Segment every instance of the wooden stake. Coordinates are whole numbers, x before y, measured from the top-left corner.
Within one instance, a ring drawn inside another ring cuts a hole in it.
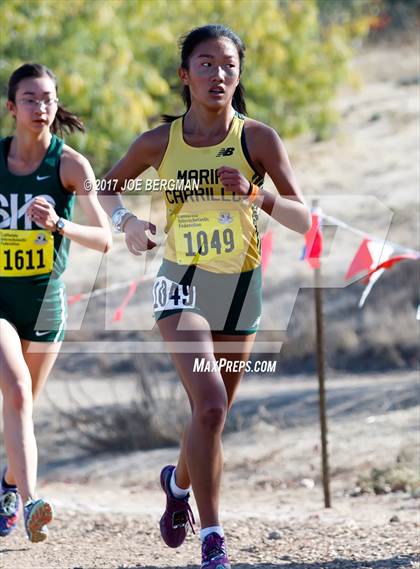
[[[322,472],[324,496],[324,504],[326,508],[331,508],[330,489],[329,464],[328,457],[328,437],[325,389],[325,359],[324,326],[323,317],[321,268],[314,269],[315,297],[316,329],[317,373],[318,371],[319,393],[319,411],[321,435],[322,463]],[[315,209],[318,205],[318,200],[313,200],[312,207]]]

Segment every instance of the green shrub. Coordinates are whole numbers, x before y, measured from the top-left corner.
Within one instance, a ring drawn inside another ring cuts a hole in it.
[[[177,73],[179,58],[177,44],[178,38],[193,27],[209,23],[223,23],[229,25],[241,36],[248,48],[244,75],[249,115],[268,123],[286,137],[309,130],[319,139],[327,135],[336,116],[331,105],[337,87],[346,77],[347,63],[352,53],[352,40],[366,34],[369,28],[369,16],[358,13],[342,22],[321,23],[317,3],[312,0],[279,3],[275,0],[213,0],[196,2],[192,0],[146,0],[95,2],[84,0],[57,3],[52,0],[16,0],[12,2],[0,0],[0,15],[2,26],[0,37],[0,81],[3,93],[11,72],[24,62],[35,61],[46,64],[58,75],[61,101],[74,112],[81,115],[88,128],[87,136],[74,135],[68,141],[92,160],[95,170],[99,173],[119,159],[132,139],[140,132],[158,123],[161,113],[182,112]],[[1,135],[10,134],[13,125],[4,108],[4,96],[0,101]]]
[[[394,464],[385,468],[372,468],[368,474],[359,475],[356,484],[356,489],[353,495],[358,495],[368,493],[373,493],[377,495],[393,492],[404,492],[409,493],[414,497],[420,497],[420,476],[418,466],[418,450],[413,445],[405,448],[400,452]]]

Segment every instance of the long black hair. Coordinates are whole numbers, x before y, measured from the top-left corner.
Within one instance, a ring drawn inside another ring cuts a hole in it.
[[[25,79],[30,78],[38,78],[46,76],[52,79],[58,94],[57,79],[53,72],[45,66],[40,64],[32,64],[26,63],[14,71],[10,77],[8,85],[8,100],[16,104],[16,93],[20,82]],[[77,130],[85,133],[85,128],[81,119],[58,104],[57,112],[54,120],[50,128],[51,132],[55,134],[58,133],[62,136],[64,132],[73,132]]]
[[[181,53],[181,68],[188,70],[190,56],[198,44],[210,39],[227,38],[234,44],[238,52],[240,68],[240,74],[242,72],[245,54],[245,47],[241,39],[228,27],[220,24],[211,24],[195,28],[180,38],[179,44]],[[232,101],[232,106],[240,113],[246,115],[245,91],[241,82],[239,82],[234,93]],[[191,107],[191,99],[190,90],[188,86],[184,84],[181,95],[187,110]],[[179,117],[169,115],[162,115],[163,122],[171,122]]]

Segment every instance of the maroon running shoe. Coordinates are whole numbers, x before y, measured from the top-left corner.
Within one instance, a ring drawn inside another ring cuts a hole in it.
[[[215,532],[208,535],[202,542],[202,560],[201,569],[231,569],[231,565],[227,556],[224,538]]]
[[[189,494],[184,498],[179,499],[174,496],[170,489],[170,480],[175,466],[171,465],[167,465],[162,470],[160,476],[161,487],[165,493],[167,498],[165,511],[160,521],[160,530],[162,538],[167,545],[172,548],[177,548],[184,542],[189,524],[194,534],[195,532],[193,526],[195,522],[193,514],[188,502],[190,496]]]

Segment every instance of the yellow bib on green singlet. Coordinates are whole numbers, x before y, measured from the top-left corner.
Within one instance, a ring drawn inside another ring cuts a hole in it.
[[[74,205],[75,197],[62,186],[59,171],[64,141],[52,134],[50,144],[41,163],[35,171],[26,175],[16,175],[8,170],[8,155],[12,141],[11,137],[0,139],[0,279],[7,278],[11,286],[14,279],[27,282],[47,283],[50,278],[59,278],[67,264],[70,241],[56,231],[52,233],[37,225],[27,214],[28,207],[36,197],[41,197],[53,207],[60,218],[71,219]]]
[[[49,274],[53,270],[54,254],[54,239],[52,233],[46,230],[25,230],[11,229],[0,231],[0,276],[13,276],[24,277]]]
[[[238,169],[250,182],[262,185],[262,178],[251,166],[247,154],[244,132],[244,117],[235,113],[228,133],[224,140],[216,145],[204,147],[193,147],[185,142],[183,136],[183,116],[172,122],[167,149],[158,171],[160,178],[168,181],[167,188],[164,192],[167,216],[166,230],[167,236],[164,258],[182,265],[194,264],[205,270],[217,273],[238,273],[255,269],[261,262],[260,243],[257,227],[257,208],[248,204],[243,198],[225,189],[218,178],[217,170],[224,165]]]

